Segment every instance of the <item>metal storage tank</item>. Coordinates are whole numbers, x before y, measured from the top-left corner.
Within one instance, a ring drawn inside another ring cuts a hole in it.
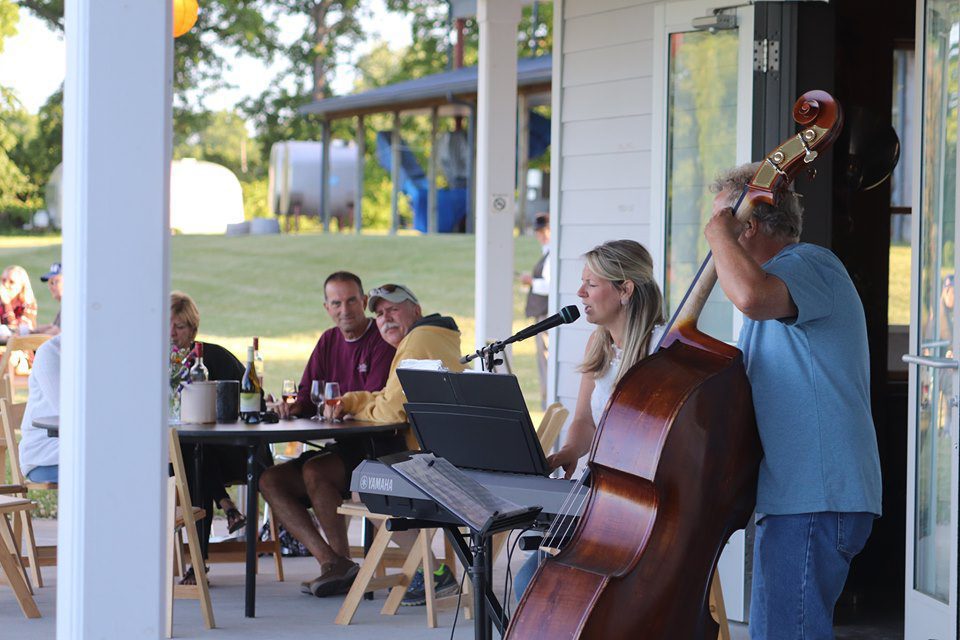
[[[299,214],[319,217],[320,211],[322,172],[321,168],[322,142],[314,141],[279,141],[271,146],[269,169],[269,211],[275,215],[286,215],[294,212],[295,207],[299,206]],[[330,192],[329,196],[330,218],[337,218],[344,226],[352,223],[356,187],[357,147],[353,142],[332,140],[330,152]]]

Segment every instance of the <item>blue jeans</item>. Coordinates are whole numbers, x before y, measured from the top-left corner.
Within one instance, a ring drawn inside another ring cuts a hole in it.
[[[871,532],[874,515],[867,513],[820,512],[791,515],[767,515],[757,522],[753,561],[753,577],[749,629],[751,640],[816,640],[833,638],[833,611],[847,578],[850,562],[863,548]]]
[[[513,583],[513,587],[517,602],[519,602],[532,579],[541,562],[546,556],[545,552],[537,551],[529,554],[524,563],[514,576]]]
[[[30,472],[26,474],[26,478],[30,481],[39,483],[46,482],[58,482],[58,465],[36,466]]]

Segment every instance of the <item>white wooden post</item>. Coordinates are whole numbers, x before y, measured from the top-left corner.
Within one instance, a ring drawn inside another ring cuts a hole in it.
[[[394,112],[393,127],[391,135],[391,222],[389,232],[391,236],[397,233],[399,225],[399,199],[401,187],[400,180],[401,152],[401,137],[400,133],[401,117],[399,112]]]
[[[507,338],[512,332],[513,245],[516,139],[517,79],[517,58],[516,35],[521,12],[520,0],[478,0],[479,42],[479,61],[477,140],[475,308],[476,320],[476,347],[484,346],[486,340]]]
[[[331,137],[331,123],[328,119],[324,119],[322,129],[321,170],[321,182],[320,219],[322,223],[324,233],[328,233],[330,229],[330,220],[331,216],[330,207],[330,191],[331,187],[330,172]],[[343,231],[338,226],[338,232]]]
[[[431,111],[431,145],[430,155],[428,161],[428,196],[427,219],[427,232],[432,235],[438,233],[438,193],[437,189],[438,151],[438,141],[439,119],[438,107],[434,105]]]
[[[160,638],[164,632],[165,498],[167,476],[169,181],[171,156],[172,12],[170,2],[130,2],[126,0],[76,0],[65,3],[67,62],[64,96],[63,260],[69,291],[63,302],[63,325],[57,602],[57,637],[63,639],[104,638]]]
[[[517,191],[516,226],[519,235],[525,235],[527,223],[527,177],[529,165],[529,121],[530,123],[528,100],[526,94],[520,94],[518,98],[517,120],[518,124],[517,149],[517,175],[516,179]]]
[[[363,115],[357,116],[357,131],[356,135],[357,151],[356,186],[354,205],[354,230],[357,235],[362,234],[362,200],[364,192],[365,169],[366,143],[365,120]]]

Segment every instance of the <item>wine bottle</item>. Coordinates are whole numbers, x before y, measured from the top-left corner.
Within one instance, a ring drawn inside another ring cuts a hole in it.
[[[195,355],[195,362],[189,372],[189,382],[201,382],[209,380],[209,373],[203,362],[203,344],[199,342],[196,342],[194,351]]]
[[[240,418],[246,422],[251,423],[259,422],[261,399],[261,387],[255,370],[254,347],[250,346],[248,350],[247,361],[240,387]]]
[[[254,363],[255,371],[259,381],[261,390],[264,388],[264,362],[259,349],[259,337],[253,337]]]

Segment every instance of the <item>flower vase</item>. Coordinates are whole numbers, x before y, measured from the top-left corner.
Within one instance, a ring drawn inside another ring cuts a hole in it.
[[[180,387],[172,389],[169,398],[170,406],[169,421],[173,424],[180,424],[180,416],[181,398]]]

